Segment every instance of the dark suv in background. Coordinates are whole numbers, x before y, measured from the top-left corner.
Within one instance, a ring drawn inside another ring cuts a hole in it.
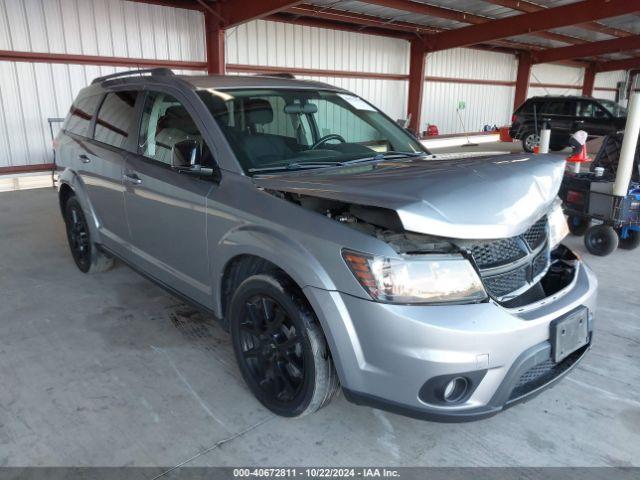
[[[522,141],[523,149],[528,152],[532,152],[534,147],[539,143],[539,132],[544,122],[549,122],[551,130],[551,138],[550,149],[556,151],[561,150],[567,146],[571,134],[579,130],[585,130],[591,136],[596,136],[612,134],[625,127],[627,112],[625,108],[610,100],[579,96],[539,96],[527,99],[513,114],[510,132],[511,137]]]

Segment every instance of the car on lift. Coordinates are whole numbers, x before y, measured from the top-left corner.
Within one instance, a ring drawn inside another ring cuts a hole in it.
[[[445,421],[482,419],[540,392],[571,370],[591,346],[597,282],[592,272],[561,242],[568,230],[557,196],[565,163],[554,155],[531,157],[520,154],[466,158],[440,158],[429,153],[419,141],[367,101],[347,91],[324,83],[266,76],[179,76],[164,68],[102,76],[79,93],[56,140],[60,205],[74,262],[83,273],[106,271],[118,258],[169,291],[217,317],[229,335],[244,380],[260,402],[279,416],[301,416],[326,405],[340,386],[348,400],[417,417]]]
[[[625,108],[610,100],[581,96],[558,96],[549,95],[532,97],[528,99],[516,109],[512,117],[512,123],[509,131],[511,138],[521,140],[523,149],[527,152],[531,153],[540,140],[539,132],[545,122],[551,130],[550,149],[554,151],[562,150],[568,146],[571,134],[579,130],[586,130],[590,137],[614,134],[625,127],[627,112]]]

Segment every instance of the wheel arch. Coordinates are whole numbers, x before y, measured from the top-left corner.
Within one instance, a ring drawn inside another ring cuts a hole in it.
[[[95,243],[100,243],[99,222],[92,204],[89,198],[83,181],[77,173],[67,168],[62,173],[59,178],[58,199],[62,215],[64,216],[64,206],[67,200],[72,196],[77,197],[82,207],[88,222],[90,233]]]

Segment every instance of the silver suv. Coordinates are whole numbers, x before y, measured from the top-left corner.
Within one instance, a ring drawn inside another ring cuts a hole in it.
[[[74,260],[83,272],[106,271],[117,257],[174,294],[214,314],[228,331],[245,382],[261,403],[280,416],[301,416],[326,405],[340,385],[348,400],[418,417],[444,421],[483,419],[540,391],[574,368],[591,344],[597,281],[589,270],[561,241],[568,231],[556,197],[565,167],[562,158],[522,154],[468,158],[443,158],[430,154],[421,143],[368,102],[344,90],[322,83],[267,76],[176,76],[168,70],[158,69],[100,77],[78,95],[55,143],[60,176],[59,199]]]

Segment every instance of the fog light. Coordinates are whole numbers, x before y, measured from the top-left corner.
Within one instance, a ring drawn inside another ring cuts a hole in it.
[[[447,383],[444,389],[443,394],[443,398],[446,402],[450,403],[454,403],[458,401],[464,397],[467,391],[468,387],[468,380],[464,377],[455,377]]]

